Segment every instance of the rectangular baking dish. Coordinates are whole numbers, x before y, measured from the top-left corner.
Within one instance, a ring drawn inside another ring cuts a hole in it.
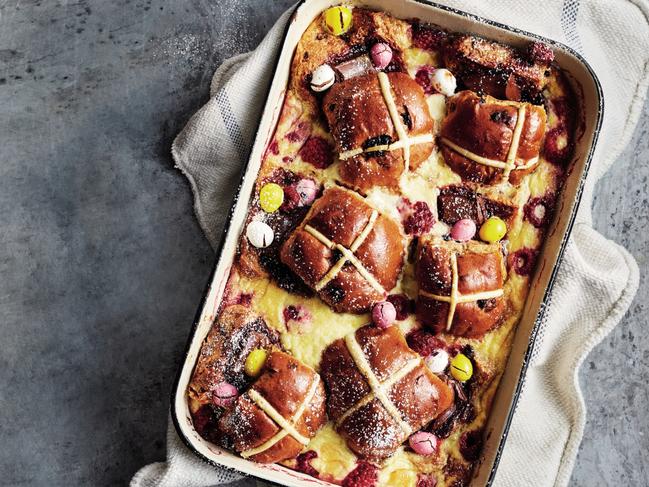
[[[600,83],[591,68],[578,53],[560,43],[451,8],[422,0],[354,0],[345,4],[389,12],[399,18],[416,18],[439,25],[449,30],[476,34],[515,46],[524,45],[533,40],[540,40],[552,46],[557,63],[568,73],[580,98],[583,122],[572,165],[559,198],[554,220],[548,231],[523,314],[516,331],[507,365],[498,388],[485,430],[484,448],[471,484],[477,486],[490,485],[493,481],[531,356],[553,282],[573,224],[600,128],[603,114],[603,98]],[[175,381],[171,402],[172,417],[179,435],[186,445],[200,457],[211,464],[232,469],[287,486],[327,485],[331,484],[275,464],[265,465],[253,463],[203,440],[193,428],[186,395],[186,391],[202,344],[215,319],[237,249],[237,243],[245,222],[248,206],[265,149],[273,135],[280,113],[289,77],[293,52],[303,33],[315,17],[324,9],[339,4],[341,0],[303,0],[296,7],[288,24],[263,113],[252,149],[235,198],[218,252],[218,260],[195,320],[188,342],[185,358]]]

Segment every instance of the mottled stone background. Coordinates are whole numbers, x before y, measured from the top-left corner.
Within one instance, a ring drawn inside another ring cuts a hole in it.
[[[215,258],[193,217],[189,186],[174,166],[168,152],[172,139],[193,112],[207,100],[210,75],[223,59],[253,48],[291,0],[186,1],[156,0],[33,1],[1,0],[0,9],[0,371],[0,485],[123,485],[142,464],[163,458],[169,393],[189,329]],[[590,413],[586,433],[573,478],[575,485],[647,485],[648,411],[649,338],[646,333],[649,207],[647,200],[649,104],[632,143],[599,187],[594,207],[598,230],[629,248],[639,262],[643,276],[639,293],[623,323],[589,356],[581,378]]]

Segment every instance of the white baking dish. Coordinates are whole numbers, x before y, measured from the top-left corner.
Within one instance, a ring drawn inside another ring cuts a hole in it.
[[[569,74],[581,99],[583,122],[583,132],[578,139],[573,163],[559,198],[554,220],[547,235],[523,314],[517,329],[508,363],[497,391],[490,416],[485,427],[485,444],[472,484],[477,486],[490,485],[495,474],[540,324],[543,318],[547,297],[572,226],[601,123],[603,108],[602,89],[590,66],[574,51],[562,44],[463,12],[421,0],[359,0],[345,3],[388,12],[399,18],[418,18],[453,31],[468,32],[516,46],[524,45],[533,40],[541,40],[553,46],[557,63]],[[333,485],[278,465],[261,465],[248,461],[201,438],[193,428],[186,394],[186,390],[202,344],[216,316],[237,248],[237,243],[245,221],[249,202],[265,149],[273,134],[282,106],[294,50],[304,31],[319,13],[330,6],[339,4],[341,0],[303,0],[295,9],[287,28],[263,114],[249,160],[243,172],[241,183],[228,220],[219,251],[219,258],[190,335],[185,359],[176,379],[172,399],[172,415],[179,434],[187,446],[206,461],[287,486],[318,485]]]

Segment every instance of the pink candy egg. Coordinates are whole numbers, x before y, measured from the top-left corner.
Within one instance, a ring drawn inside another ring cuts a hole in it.
[[[316,184],[313,180],[305,178],[297,182],[295,188],[299,196],[300,202],[300,206],[304,206],[309,205],[315,200],[318,190],[318,188]]]
[[[427,456],[432,454],[436,452],[438,440],[436,436],[431,433],[421,431],[412,435],[409,439],[409,446],[418,454],[423,456]]]
[[[452,239],[457,241],[464,242],[471,240],[474,236],[477,230],[476,225],[474,221],[470,219],[461,219],[456,222],[453,226],[450,233]]]
[[[213,392],[213,401],[217,406],[226,407],[232,404],[236,399],[238,395],[238,391],[236,387],[231,384],[227,382],[220,382],[214,387]]]
[[[375,43],[372,47],[370,52],[373,64],[378,69],[383,69],[387,67],[390,63],[392,59],[392,50],[388,44],[384,43]]]
[[[396,310],[393,304],[388,301],[383,301],[375,304],[372,309],[372,320],[377,327],[383,329],[390,327],[396,319]]]

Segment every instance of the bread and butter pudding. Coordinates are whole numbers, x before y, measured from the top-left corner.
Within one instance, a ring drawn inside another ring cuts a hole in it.
[[[338,5],[321,13],[304,33],[296,49],[280,118],[263,158],[236,257],[219,312],[201,350],[187,393],[194,426],[203,438],[255,462],[280,464],[342,486],[466,486],[480,456],[484,427],[528,293],[530,282],[571,159],[579,116],[577,99],[547,45],[534,42],[522,50],[413,19],[399,19],[382,12]]]

